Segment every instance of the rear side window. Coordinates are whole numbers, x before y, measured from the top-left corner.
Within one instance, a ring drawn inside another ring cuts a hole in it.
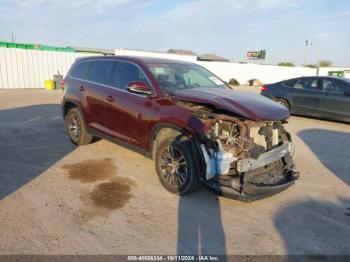
[[[332,92],[343,93],[350,90],[350,85],[348,85],[344,82],[332,79],[323,79],[323,90],[328,92]]]
[[[297,81],[298,80],[294,79],[292,80],[288,80],[283,82],[284,85],[288,87],[294,87]]]
[[[294,84],[294,88],[302,89],[315,90],[319,90],[321,89],[318,83],[318,79],[316,78],[304,78],[306,79],[301,79]]]
[[[88,75],[87,79],[90,81],[95,82],[101,84],[105,84],[105,85],[109,84],[112,70],[113,69],[114,61],[92,61],[94,62],[90,62],[89,70],[88,71]]]
[[[147,79],[143,72],[140,68],[133,64],[125,62],[122,62],[118,63],[118,69],[116,73],[113,78],[113,82],[112,85],[117,88],[126,90],[127,88],[127,84],[130,82],[134,81],[138,81],[147,82]]]
[[[80,78],[80,79],[84,79],[85,75],[86,75],[86,71],[88,66],[88,62],[84,62],[80,63],[76,66],[75,66],[70,74],[71,77]]]

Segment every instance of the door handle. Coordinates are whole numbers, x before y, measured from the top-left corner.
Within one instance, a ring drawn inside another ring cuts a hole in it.
[[[109,102],[114,102],[115,101],[113,96],[110,95],[106,97],[106,100]]]
[[[79,89],[81,91],[85,91],[85,90],[84,86],[80,86]]]

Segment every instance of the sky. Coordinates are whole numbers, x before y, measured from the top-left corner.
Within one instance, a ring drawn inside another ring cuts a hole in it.
[[[60,46],[76,46],[106,48],[124,48],[159,51],[166,51],[171,48],[191,50],[198,54],[213,53],[235,61],[247,61],[246,56],[247,52],[265,49],[267,54],[266,63],[273,64],[286,61],[299,65],[305,63],[311,64],[323,60],[329,60],[338,66],[350,66],[350,0],[186,0],[39,0],[1,0],[0,5],[0,41],[11,41],[11,34],[14,33],[15,41]],[[305,46],[305,40],[312,41],[312,46]]]

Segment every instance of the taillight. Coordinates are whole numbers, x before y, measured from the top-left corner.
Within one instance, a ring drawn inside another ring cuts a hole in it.
[[[261,91],[262,92],[267,92],[269,90],[267,86],[262,86]]]
[[[63,78],[60,82],[60,86],[63,90],[65,86],[65,81]]]

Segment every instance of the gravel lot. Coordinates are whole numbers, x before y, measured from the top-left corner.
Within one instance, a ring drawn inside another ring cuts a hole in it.
[[[294,186],[279,194],[250,204],[216,196],[204,189],[181,198],[165,191],[158,181],[152,161],[136,153],[104,140],[98,141],[90,145],[78,148],[71,144],[64,130],[60,106],[61,92],[40,90],[0,90],[0,254],[202,254],[350,254],[350,125],[339,123],[292,116],[287,128],[293,135],[296,145],[296,163],[302,177]]]

